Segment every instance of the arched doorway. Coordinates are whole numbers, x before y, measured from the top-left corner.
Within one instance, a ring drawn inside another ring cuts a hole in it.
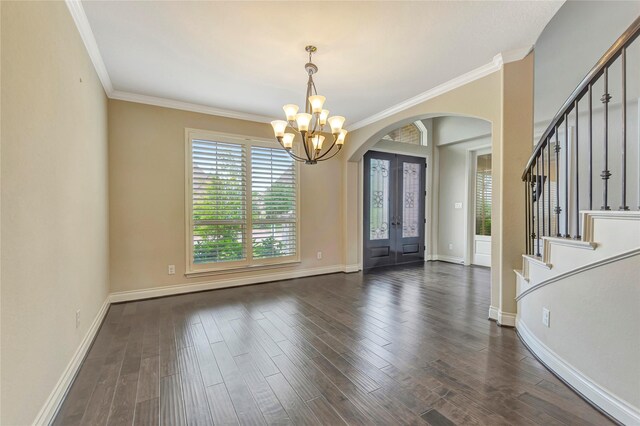
[[[468,265],[472,264],[490,266],[491,256],[490,226],[491,222],[491,171],[486,159],[491,157],[492,134],[491,123],[484,119],[448,114],[432,114],[425,118],[389,126],[381,137],[374,135],[359,164],[359,178],[361,261],[364,269],[423,260],[437,260]]]

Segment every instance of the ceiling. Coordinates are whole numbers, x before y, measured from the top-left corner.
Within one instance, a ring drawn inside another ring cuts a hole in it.
[[[303,104],[307,77],[303,67],[307,59],[304,46],[311,43],[319,47],[314,59],[320,70],[315,79],[318,93],[327,96],[326,106],[332,113],[347,116],[346,127],[489,63],[496,54],[532,46],[542,30],[561,5],[561,1],[366,2],[265,2],[81,1],[114,90],[196,104],[219,109],[277,118],[283,115],[281,106],[286,103]]]

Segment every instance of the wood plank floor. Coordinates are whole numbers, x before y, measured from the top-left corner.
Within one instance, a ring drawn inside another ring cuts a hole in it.
[[[106,425],[257,424],[392,425],[399,424],[464,425],[603,425],[611,422],[587,404],[537,362],[518,339],[513,329],[501,328],[487,319],[489,296],[489,269],[434,262],[422,265],[383,269],[368,273],[329,275],[113,305],[55,421],[54,425]]]

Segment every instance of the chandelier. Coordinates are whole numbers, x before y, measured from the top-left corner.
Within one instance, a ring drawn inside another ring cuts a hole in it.
[[[298,114],[299,106],[294,104],[289,104],[282,106],[286,116],[286,120],[276,120],[271,122],[276,138],[280,144],[294,160],[310,164],[316,164],[320,161],[325,161],[335,156],[341,149],[344,144],[347,131],[342,128],[345,120],[344,116],[335,116],[329,117],[329,111],[323,108],[325,100],[324,96],[318,95],[312,76],[318,71],[318,67],[312,62],[312,54],[318,49],[311,45],[304,48],[309,55],[309,61],[305,66],[308,77],[305,107],[304,112]],[[322,133],[327,122],[331,129],[333,141],[327,149],[324,143],[325,137]],[[296,134],[300,135],[303,150],[299,150],[300,156],[293,152],[293,146]]]

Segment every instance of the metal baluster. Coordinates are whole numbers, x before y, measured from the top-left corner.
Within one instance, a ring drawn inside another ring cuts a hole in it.
[[[622,81],[622,171],[622,194],[620,210],[630,210],[626,203],[626,154],[627,148],[626,139],[627,135],[626,128],[626,117],[627,113],[626,98],[626,48],[623,48],[621,55]]]
[[[535,190],[536,200],[535,199],[536,210],[536,256],[541,257],[540,250],[540,205],[540,188],[538,185],[538,181],[540,177],[539,168],[539,157],[537,157],[535,165]]]
[[[608,203],[608,181],[611,175],[610,171],[608,169],[608,106],[611,96],[608,92],[608,67],[604,67],[604,93],[600,100],[604,105],[604,169],[600,175],[603,180],[603,204],[601,208],[603,210],[610,210]]]
[[[560,147],[558,135],[559,126],[555,126],[555,146],[556,168],[556,205],[555,209],[556,219],[556,236],[561,237],[559,222],[561,213],[560,200],[559,187],[560,173],[559,169],[560,159],[559,160]]]
[[[529,199],[531,204],[530,207],[531,214],[530,231],[531,229],[530,238],[530,247],[531,245],[530,253],[533,254],[534,252],[534,240],[536,237],[534,225],[536,218],[534,209],[533,200],[534,182],[532,174],[533,170],[533,164],[529,173],[530,196]]]
[[[580,215],[579,192],[579,126],[579,117],[578,100],[574,101],[575,115],[575,180],[575,187],[576,195],[575,199],[576,205],[575,203],[576,210],[575,214],[576,222],[576,226],[575,239],[580,239]]]
[[[524,198],[525,206],[525,253],[529,255],[529,216],[530,214],[529,209],[529,205],[528,200],[529,202],[528,189],[529,189],[528,180],[525,175],[524,184],[525,200]]]
[[[547,212],[548,228],[547,226],[548,231],[547,235],[550,236],[552,235],[551,222],[551,215],[552,217],[551,208],[551,181],[550,177],[551,173],[551,153],[550,138],[548,138],[546,142],[547,154],[547,175],[548,173],[547,180]]]
[[[546,196],[544,188],[545,178],[545,157],[544,153],[546,148],[543,146],[541,150],[541,169],[542,167],[541,176],[541,181],[540,188],[542,204],[541,207],[542,233],[539,235],[542,237],[547,235],[545,231],[545,200]]]
[[[564,114],[565,130],[565,190],[565,231],[564,238],[570,238],[569,215],[569,155],[569,144],[568,121],[568,114]]]
[[[592,84],[589,84],[588,96],[589,116],[589,179],[589,210],[593,210],[593,148],[592,150],[593,142],[593,128],[592,97]]]

